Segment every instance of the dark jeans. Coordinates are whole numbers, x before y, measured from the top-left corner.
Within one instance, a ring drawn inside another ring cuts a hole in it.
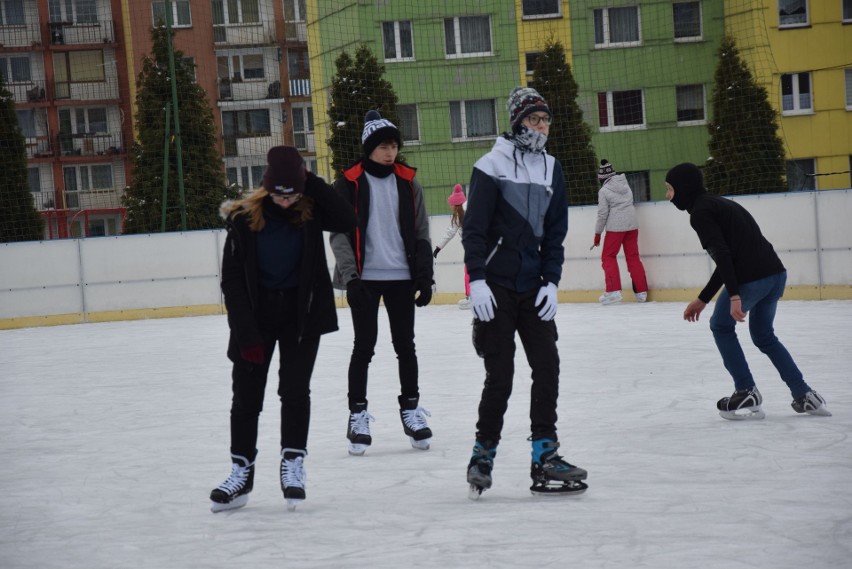
[[[362,281],[369,296],[367,305],[358,309],[351,309],[354,332],[354,345],[348,373],[348,399],[351,410],[355,404],[367,401],[368,368],[373,356],[378,334],[378,311],[380,299],[383,299],[388,316],[393,346],[398,360],[399,379],[401,388],[401,395],[406,398],[419,396],[418,377],[418,365],[414,341],[414,303],[413,280],[402,281]]]
[[[489,283],[497,305],[494,319],[488,323],[474,319],[473,332],[473,342],[477,352],[484,360],[486,376],[478,412],[477,439],[499,442],[506,410],[513,386],[515,345],[515,332],[519,334],[532,374],[530,418],[532,439],[548,438],[556,440],[557,403],[559,386],[560,361],[556,344],[558,337],[555,321],[544,322],[538,316],[538,309],[533,305],[539,289],[520,293]]]
[[[234,363],[232,374],[233,384],[233,395],[230,420],[231,432],[231,453],[253,460],[256,454],[259,416],[262,410],[268,371],[276,344],[279,349],[279,381],[278,392],[281,402],[281,425],[280,442],[282,448],[306,449],[311,410],[310,391],[310,382],[319,344],[319,337],[297,339],[297,292],[294,288],[281,291],[262,291],[260,295],[260,329],[264,342],[265,362],[259,365],[240,360]]]

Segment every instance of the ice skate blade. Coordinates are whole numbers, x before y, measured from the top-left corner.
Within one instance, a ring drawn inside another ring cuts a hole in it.
[[[823,405],[817,409],[807,410],[805,412],[806,414],[814,416],[826,416],[824,417],[832,416],[831,412]]]
[[[286,499],[286,505],[287,511],[292,512],[296,510],[296,507],[304,501],[303,499],[297,499],[289,498],[291,499]]]
[[[719,411],[720,416],[725,419],[733,421],[750,420],[760,420],[765,418],[765,414],[759,406],[755,408],[747,409],[741,409],[739,414],[735,411]]]
[[[412,447],[419,450],[429,450],[431,438],[424,439],[417,441],[413,437],[409,437],[410,441]]]
[[[363,456],[369,447],[369,445],[362,444],[358,444],[350,443],[348,447],[348,451],[350,455],[355,456]]]
[[[247,504],[249,495],[248,494],[244,494],[227,503],[220,503],[211,501],[211,512],[216,513],[223,511],[231,510],[243,507]]]
[[[480,498],[484,490],[485,489],[481,487],[474,484],[470,484],[468,492],[468,498],[473,501],[478,501]]]
[[[535,496],[577,496],[584,493],[589,488],[586,483],[578,481],[570,481],[563,484],[555,485],[534,485],[530,487],[531,494]]]

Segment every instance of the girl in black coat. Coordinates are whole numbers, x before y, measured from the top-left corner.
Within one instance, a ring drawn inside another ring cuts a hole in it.
[[[305,498],[303,460],[305,456],[310,417],[310,381],[321,335],[338,330],[335,305],[322,236],[322,231],[349,232],[357,225],[354,209],[337,195],[335,191],[312,173],[306,172],[303,159],[295,148],[279,146],[270,149],[263,186],[241,200],[223,204],[222,213],[226,220],[227,232],[223,255],[221,284],[231,332],[227,354],[232,363],[233,396],[230,417],[232,471],[228,479],[211,492],[212,511],[216,512],[244,506],[252,489],[259,417],[262,407],[268,371],[276,343],[279,348],[279,394],[281,402],[281,487],[290,509]]]

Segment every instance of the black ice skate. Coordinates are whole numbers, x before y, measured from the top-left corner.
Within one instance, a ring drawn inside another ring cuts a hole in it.
[[[237,455],[232,455],[232,468],[230,476],[218,487],[210,493],[211,511],[215,513],[221,511],[239,508],[246,505],[253,487],[254,467],[254,462],[250,462],[244,457]]]
[[[405,398],[401,396],[398,398],[400,406],[400,416],[404,428],[404,432],[409,438],[413,448],[427,451],[430,447],[432,432],[427,423],[426,417],[432,415],[429,411],[419,406],[419,398],[415,397]]]
[[[531,471],[532,485],[530,489],[533,495],[578,495],[584,492],[589,487],[583,482],[587,477],[587,472],[583,469],[570,464],[555,452],[560,446],[559,442],[549,439],[532,440],[532,460]]]
[[[369,423],[375,420],[373,416],[368,413],[366,409],[367,403],[360,403],[355,405],[355,409],[350,411],[347,430],[347,438],[349,441],[348,451],[350,455],[357,456],[362,456],[370,445],[372,441]]]
[[[724,397],[717,402],[717,407],[721,416],[728,420],[755,420],[764,418],[765,414],[762,410],[761,405],[763,400],[762,396],[756,387],[735,392],[729,397]]]
[[[306,477],[304,467],[304,458],[306,455],[306,451],[297,449],[286,448],[281,451],[280,479],[282,492],[287,503],[287,507],[288,511],[294,511],[297,505],[303,501],[306,497],[305,488],[305,483]]]
[[[467,482],[470,484],[468,497],[472,500],[478,500],[484,490],[490,489],[492,482],[492,477],[493,461],[496,455],[496,443],[489,441],[481,441],[477,440],[473,449],[472,455],[468,466],[467,477]]]
[[[824,416],[831,416],[831,412],[827,409],[825,399],[815,391],[810,391],[803,396],[795,400],[791,404],[792,408],[798,413],[806,413],[811,415]]]

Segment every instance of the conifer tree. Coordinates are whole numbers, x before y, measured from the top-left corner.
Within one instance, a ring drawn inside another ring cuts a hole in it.
[[[142,70],[137,79],[137,110],[136,121],[138,138],[132,149],[133,181],[127,188],[124,202],[127,208],[126,233],[160,232],[162,225],[164,153],[166,119],[166,106],[173,100],[168,57],[167,29],[159,26],[152,29],[153,52],[143,58]],[[222,165],[222,160],[217,149],[217,136],[212,111],[205,92],[194,80],[192,64],[185,60],[181,51],[174,51],[175,73],[180,124],[183,173],[187,230],[221,227],[223,223],[218,210],[223,201],[237,197],[240,190],[236,187],[227,187]],[[181,231],[181,210],[177,163],[177,146],[175,136],[169,136],[168,177],[166,204],[166,231]],[[175,114],[172,108],[170,115],[171,133],[175,133]]]
[[[584,122],[582,112],[577,102],[578,88],[570,66],[567,62],[563,45],[550,37],[545,43],[543,52],[538,56],[534,67],[533,86],[547,101],[553,114],[553,120],[548,137],[547,152],[560,161],[563,169],[568,200],[573,205],[597,203],[599,185],[597,179],[597,163],[595,153],[591,140],[591,128]]]
[[[335,61],[336,73],[332,80],[331,93],[331,107],[329,113],[331,134],[327,142],[332,153],[332,166],[335,176],[362,157],[361,138],[366,113],[370,110],[377,110],[380,114],[398,126],[397,104],[398,98],[391,83],[383,78],[385,68],[366,45],[361,44],[356,51],[354,59],[344,50]]]
[[[0,167],[3,173],[0,179],[0,242],[16,242],[42,239],[43,233],[43,222],[35,207],[28,185],[26,149],[24,137],[19,127],[15,107],[14,96],[8,89],[0,76]]]
[[[777,113],[770,104],[766,89],[757,83],[753,75],[740,56],[733,38],[725,36],[717,53],[718,61],[712,98],[712,120],[708,121],[709,134],[709,156],[704,171],[705,181],[708,191],[721,195],[729,195],[780,192],[787,191],[785,180],[785,156],[783,143],[778,133]]]

